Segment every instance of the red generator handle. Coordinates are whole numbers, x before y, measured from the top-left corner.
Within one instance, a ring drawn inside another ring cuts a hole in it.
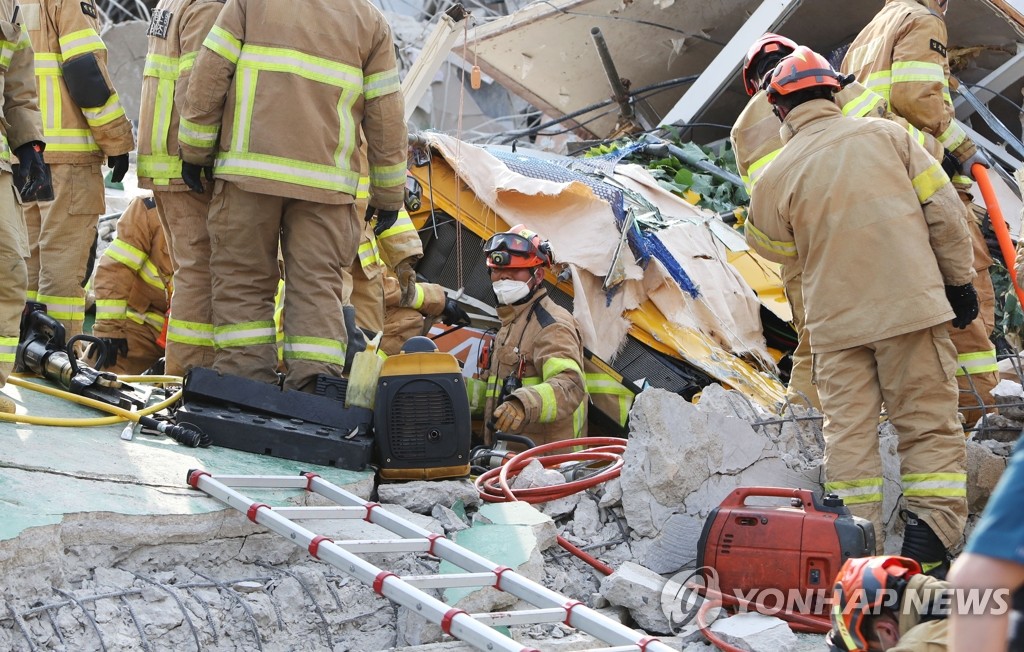
[[[805,511],[817,511],[813,492],[808,489],[773,487],[739,487],[730,493],[722,502],[719,508],[744,506],[747,499],[751,497],[774,497],[795,499],[800,500]]]

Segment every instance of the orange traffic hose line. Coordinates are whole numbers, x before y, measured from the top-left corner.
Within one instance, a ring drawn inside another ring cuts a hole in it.
[[[488,470],[476,479],[475,485],[484,502],[510,502],[521,501],[533,504],[546,502],[569,496],[612,479],[618,477],[624,462],[621,455],[625,450],[625,440],[613,437],[597,437],[593,438],[579,438],[547,443],[524,451],[504,461],[500,467]],[[513,490],[509,485],[510,477],[513,478],[534,459],[538,459],[545,468],[556,467],[567,462],[605,462],[607,467],[592,476],[558,485]],[[571,543],[559,534],[557,540],[559,545],[603,574],[610,575],[615,570]],[[545,453],[564,448],[575,448],[583,446],[593,446],[587,450],[539,457]]]

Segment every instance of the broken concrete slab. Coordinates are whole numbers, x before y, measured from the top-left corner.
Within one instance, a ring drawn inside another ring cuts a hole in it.
[[[441,526],[447,535],[448,534],[466,529],[470,526],[453,510],[437,503],[431,510],[431,515]]]
[[[450,507],[461,500],[467,507],[479,505],[481,501],[479,494],[472,482],[468,480],[445,480],[441,481],[418,481],[382,484],[378,488],[378,501],[401,505],[411,511],[421,514],[430,514],[435,504]]]
[[[659,533],[653,539],[641,560],[644,566],[656,573],[663,574],[674,573],[695,560],[698,547],[698,542],[705,520],[685,513],[671,515]]]
[[[994,453],[987,447],[976,441],[967,440],[967,489],[968,511],[977,514],[981,513],[1007,465],[1007,459]]]
[[[510,486],[514,490],[549,487],[567,483],[565,477],[557,470],[545,468],[539,459],[533,458],[516,476]],[[553,518],[558,518],[572,513],[581,499],[579,494],[575,494],[538,504],[542,511]]]
[[[714,621],[709,628],[725,642],[748,652],[793,652],[798,644],[798,639],[786,622],[778,618],[753,612],[749,612]]]
[[[538,549],[542,551],[549,549],[556,544],[557,530],[551,517],[541,512],[528,503],[518,501],[510,503],[488,503],[481,506],[478,516],[487,523],[502,525],[522,525],[530,528],[536,539]]]
[[[612,574],[602,579],[600,592],[611,604],[627,608],[639,627],[648,632],[659,634],[672,634],[672,628],[662,606],[662,592],[667,580],[656,573],[636,563],[625,562]]]

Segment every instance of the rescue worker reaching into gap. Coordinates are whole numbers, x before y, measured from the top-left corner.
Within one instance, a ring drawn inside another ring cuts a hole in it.
[[[42,122],[37,100],[31,42],[22,21],[24,16],[15,0],[0,0],[0,49],[4,54],[4,65],[0,70],[0,82],[4,90],[0,105],[0,189],[0,268],[3,272],[0,278],[0,388],[4,385],[13,368],[20,334],[20,321],[25,306],[28,277],[25,259],[29,256],[29,243],[19,198],[28,200],[41,191],[49,193],[49,178],[40,153],[44,150]],[[6,396],[0,393],[0,412],[15,413],[15,403]],[[11,151],[20,159],[19,174],[17,178],[12,174]]]
[[[786,145],[764,172],[754,190],[746,233],[748,242],[765,258],[800,269],[816,383],[824,413],[826,491],[841,496],[854,514],[873,521],[878,549],[884,549],[883,483],[877,419],[883,403],[899,438],[903,489],[909,509],[902,554],[938,574],[948,567],[947,550],[960,545],[967,513],[964,434],[957,417],[955,352],[945,325],[951,318],[955,327],[965,328],[978,314],[977,298],[972,287],[971,243],[958,196],[940,166],[905,129],[887,120],[862,120],[843,116],[832,95],[841,88],[840,77],[822,56],[801,46],[775,68],[766,93],[782,121],[781,138]]]
[[[485,445],[493,445],[495,431],[526,435],[537,445],[586,436],[588,402],[583,367],[583,349],[578,326],[571,314],[552,300],[543,286],[544,272],[553,262],[550,246],[538,234],[518,224],[507,232],[496,234],[484,243],[486,262],[498,304],[498,316],[502,324],[495,337],[486,374],[486,398],[483,412]]]
[[[178,136],[180,117],[196,56],[224,4],[223,0],[160,0],[153,12],[148,31],[148,51],[144,70],[139,128],[138,178],[140,187],[152,190],[171,254],[175,284],[168,324],[165,371],[172,375],[183,375],[193,367],[212,367],[214,358],[210,265],[210,240],[206,222],[213,188],[208,186],[198,193],[191,191],[181,178],[181,161],[178,155]]]
[[[121,181],[129,167],[128,154],[135,146],[132,130],[107,71],[107,50],[98,33],[97,11],[93,1],[35,0],[20,5],[35,54],[35,70],[46,148],[43,157],[49,166],[53,190],[50,196],[40,195],[24,206],[31,252],[28,264],[29,284],[28,299],[45,304],[49,315],[63,323],[68,337],[82,333],[85,308],[85,285],[96,240],[98,216],[106,209],[101,165],[105,159],[115,182]]]
[[[159,220],[155,200],[150,197],[136,197],[117,221],[115,238],[100,259],[93,284],[96,300],[96,320],[92,333],[105,344],[102,358],[97,347],[91,346],[88,358],[92,366],[119,374],[139,374],[153,367],[164,354],[164,346],[161,342],[172,288],[172,267],[164,232]]]
[[[780,121],[774,114],[763,87],[769,75],[781,59],[795,51],[797,43],[779,34],[766,33],[752,45],[748,52],[741,74],[745,90],[751,98],[733,126],[730,135],[739,171],[750,194],[765,167],[777,156],[783,145],[779,133]],[[798,336],[798,345],[792,355],[792,369],[786,393],[792,403],[803,406],[808,403],[820,411],[821,407],[817,392],[812,382],[810,345],[804,327],[804,310],[799,272],[791,265],[783,265],[782,274],[786,295],[790,302],[793,316],[793,324]],[[856,117],[877,117],[895,120],[908,129],[935,157],[941,157],[942,148],[935,139],[921,132],[890,112],[885,98],[854,80],[844,80],[843,86],[834,96],[844,115]]]
[[[920,565],[914,560],[895,555],[847,559],[841,568],[835,580],[830,613],[832,628],[826,640],[833,652],[945,652],[947,648],[948,626],[947,613],[951,604],[948,584],[922,573]]]
[[[469,317],[456,300],[446,296],[443,285],[416,282],[411,299],[405,299],[401,284],[397,276],[389,272],[384,277],[385,319],[380,349],[388,356],[398,354],[403,343],[413,336],[426,335],[436,318],[440,318],[443,324],[467,326],[471,323]]]
[[[958,353],[959,404],[963,409],[979,405],[979,397],[986,406],[996,402],[990,393],[998,381],[996,350],[989,337],[995,325],[993,288],[988,269],[993,262],[971,204],[972,165],[978,161],[988,168],[988,164],[956,120],[949,90],[950,74],[947,53],[947,32],[944,18],[950,0],[886,0],[885,5],[853,41],[841,65],[842,72],[855,74],[857,79],[887,99],[891,111],[922,131],[936,138],[944,149],[940,159],[965,206],[964,214],[973,242],[973,267],[977,272],[974,284],[980,302],[980,318],[964,329],[949,329]],[[981,408],[962,410],[968,423],[973,423],[984,414]],[[872,194],[871,188],[865,186],[864,195]]]
[[[364,218],[354,210],[359,175],[360,128],[367,144],[370,185],[368,216],[384,224],[396,217],[403,203],[406,170],[407,136],[391,29],[381,12],[366,0],[339,3],[329,0],[289,3],[270,0],[227,0],[195,61],[182,110],[179,137],[183,181],[198,192],[216,176],[209,216],[216,371],[277,383],[274,314],[274,298],[280,274],[276,258],[280,242],[285,267],[284,340],[285,388],[313,391],[317,374],[342,375],[347,341],[342,315],[343,268],[354,261]]]

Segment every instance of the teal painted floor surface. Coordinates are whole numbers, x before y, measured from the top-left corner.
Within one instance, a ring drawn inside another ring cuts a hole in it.
[[[313,470],[332,483],[346,485],[372,476],[372,472],[354,472],[216,447],[204,449],[187,448],[165,437],[138,434],[130,441],[120,439],[125,422],[115,425],[76,427],[41,426],[0,422],[0,541],[16,537],[28,527],[59,523],[65,514],[80,512],[111,512],[136,515],[191,514],[225,509],[225,505],[186,485],[187,470],[202,469],[214,474],[245,475],[292,475]],[[17,413],[48,417],[81,418],[104,416],[96,410],[9,384],[0,391],[17,402]]]

